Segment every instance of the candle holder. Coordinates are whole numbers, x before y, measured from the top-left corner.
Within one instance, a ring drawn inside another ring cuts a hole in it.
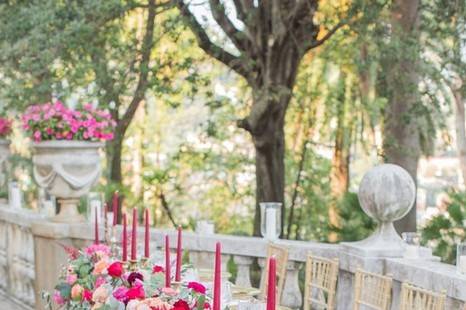
[[[466,274],[466,243],[461,243],[457,245],[457,252],[456,261],[457,271],[462,274]]]
[[[129,270],[132,271],[136,271],[137,269],[138,261],[136,260],[130,260],[129,263]]]
[[[178,281],[172,281],[171,284],[172,288],[177,291],[181,288],[182,282]]]
[[[261,233],[263,237],[269,240],[276,240],[280,236],[281,230],[281,203],[277,202],[260,202],[261,218]]]
[[[110,246],[111,252],[114,257],[117,257],[118,255],[118,250],[116,234],[116,226],[112,226],[111,233],[110,242]]]

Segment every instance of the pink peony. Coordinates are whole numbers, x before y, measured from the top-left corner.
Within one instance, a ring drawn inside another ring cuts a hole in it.
[[[56,304],[61,306],[62,305],[66,302],[65,301],[61,295],[59,291],[55,290],[53,294],[52,300],[53,298],[53,300]]]
[[[128,290],[126,287],[122,286],[117,288],[113,291],[113,297],[119,301],[124,302],[126,302],[127,298],[127,294]]]
[[[177,291],[170,287],[165,287],[160,290],[165,294],[169,296],[173,296],[177,295]]]
[[[126,295],[127,300],[138,299],[146,298],[145,297],[145,293],[142,284],[138,285],[136,285],[127,290]]]
[[[95,255],[99,257],[109,256],[111,254],[111,250],[110,247],[104,244],[93,244],[85,248],[85,252],[88,256],[92,256]]]

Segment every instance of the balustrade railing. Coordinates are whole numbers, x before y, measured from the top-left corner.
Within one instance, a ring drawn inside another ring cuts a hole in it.
[[[24,210],[19,210],[9,209],[5,206],[0,206],[0,291],[8,300],[13,302],[21,308],[28,309],[33,309],[35,305],[34,283],[35,279],[34,252],[33,236],[31,230],[31,222],[42,219],[40,215]]]
[[[344,245],[299,241],[277,240],[277,244],[289,248],[289,262],[281,304],[296,309],[302,307],[302,278],[300,274],[308,252],[318,256],[340,258],[340,268],[337,292],[337,310],[351,309],[353,288],[352,283],[355,270],[360,267],[368,271],[392,275],[394,280],[393,299],[393,309],[397,309],[401,283],[407,281],[417,286],[436,291],[446,290],[448,296],[446,309],[461,309],[466,299],[466,276],[458,274],[454,266],[441,263],[432,258],[416,259],[369,257],[363,257],[347,252]],[[34,259],[40,267],[45,256],[51,265],[58,265],[61,259],[63,264],[66,258],[61,247],[57,246],[57,242],[80,247],[93,241],[93,229],[91,224],[58,224],[50,222],[37,215],[18,210],[13,210],[0,207],[0,273],[7,275],[0,278],[0,290],[10,299],[25,308],[41,309],[37,291],[39,287],[50,289],[54,286],[45,287],[42,283],[56,283],[56,274],[49,272],[45,273],[34,269]],[[183,236],[183,246],[192,264],[199,268],[213,268],[213,259],[216,241],[222,242],[224,270],[234,265],[235,276],[232,280],[240,286],[249,286],[259,278],[257,266],[261,266],[266,255],[267,241],[261,238],[185,232]],[[152,252],[160,251],[166,234],[176,241],[176,230],[151,229]],[[54,251],[64,256],[50,263],[50,258]],[[143,235],[142,229],[138,234],[142,245]],[[34,296],[34,281],[38,281],[36,291]],[[120,227],[116,230],[119,236]],[[177,242],[171,242],[174,247]],[[48,276],[48,280],[41,279]]]

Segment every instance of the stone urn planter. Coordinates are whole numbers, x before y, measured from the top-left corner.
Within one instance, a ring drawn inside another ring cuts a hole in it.
[[[60,210],[58,214],[51,221],[68,223],[84,221],[84,217],[78,213],[78,208],[79,198],[87,194],[91,188],[99,179],[101,172],[101,167],[99,151],[104,144],[100,142],[78,141],[57,140],[53,141],[36,142],[32,144],[33,152],[33,171],[34,177],[39,186],[43,188],[50,194],[56,197],[60,206]]]

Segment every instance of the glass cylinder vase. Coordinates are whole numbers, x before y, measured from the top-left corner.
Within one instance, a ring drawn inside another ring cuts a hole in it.
[[[260,202],[261,216],[261,233],[263,237],[269,240],[276,240],[280,236],[281,230],[281,203],[277,202]]]

